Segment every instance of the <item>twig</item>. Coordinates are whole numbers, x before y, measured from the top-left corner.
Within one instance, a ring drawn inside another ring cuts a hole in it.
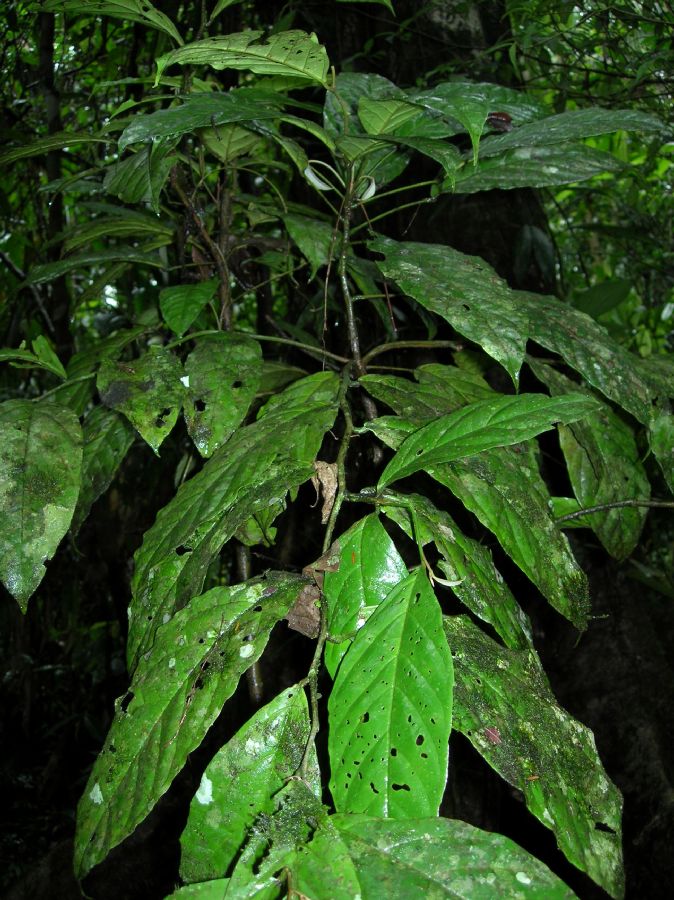
[[[656,501],[650,500],[628,499],[629,500],[616,501],[581,509],[555,519],[555,524],[559,525],[560,523],[577,519],[587,515],[612,509],[629,508],[665,508],[674,509],[674,501]]]
[[[464,344],[456,341],[440,340],[430,340],[428,341],[396,341],[379,345],[368,352],[362,359],[363,366],[367,366],[370,360],[383,353],[403,349],[451,349],[457,351],[464,349]]]

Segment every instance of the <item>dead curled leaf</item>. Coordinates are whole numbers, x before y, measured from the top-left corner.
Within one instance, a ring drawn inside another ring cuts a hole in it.
[[[334,504],[338,486],[338,471],[336,463],[329,463],[317,459],[313,463],[315,474],[311,477],[311,481],[317,493],[317,501],[322,492],[323,500],[321,512],[321,524],[327,524]]]
[[[297,600],[286,616],[289,627],[310,638],[314,639],[318,637],[320,626],[320,610],[318,604],[320,600],[320,591],[316,584],[307,584],[302,589]]]

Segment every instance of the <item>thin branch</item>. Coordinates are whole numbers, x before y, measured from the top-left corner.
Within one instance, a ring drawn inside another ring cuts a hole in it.
[[[464,346],[461,342],[445,340],[439,340],[417,341],[409,340],[411,341],[399,341],[387,343],[379,345],[371,350],[363,357],[362,362],[364,366],[367,366],[370,360],[383,353],[397,350],[408,349],[451,349],[457,351],[463,350]]]
[[[663,508],[674,509],[674,501],[657,501],[649,500],[629,499],[627,500],[617,501],[581,509],[560,517],[555,520],[555,524],[559,525],[564,522],[574,520],[584,516],[613,509],[628,508]]]

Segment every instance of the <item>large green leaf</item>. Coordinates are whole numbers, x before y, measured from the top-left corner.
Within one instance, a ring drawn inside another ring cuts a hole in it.
[[[298,30],[275,33],[264,39],[263,31],[250,31],[204,39],[179,48],[158,58],[156,84],[167,67],[174,64],[203,66],[209,65],[216,69],[230,68],[249,71],[257,74],[289,76],[320,84],[326,87],[329,62],[325,48],[319,44],[315,36]]]
[[[95,764],[78,807],[75,859],[76,874],[81,878],[144,819],[184,764],[188,756],[199,744],[237,685],[240,677],[261,656],[273,626],[284,616],[295,601],[304,580],[298,576],[272,572],[268,576],[228,588],[215,588],[196,598],[158,631],[154,645],[141,661],[126,695],[116,702],[115,716],[103,749]]]
[[[377,515],[372,514],[360,520],[339,538],[331,548],[331,557],[333,564],[324,575],[323,589],[326,605],[327,626],[330,635],[343,635],[353,631],[364,622],[366,607],[376,607],[397,583],[407,577],[408,571],[393,542],[381,524]],[[349,639],[337,644],[328,642],[324,657],[326,666],[333,679],[340,661],[351,643]]]
[[[225,333],[198,339],[195,348],[184,363],[188,381],[185,402],[185,416],[189,433],[202,456],[210,457],[216,449],[224,443],[243,420],[257,392],[260,381],[262,364],[262,352],[258,342],[246,336]]]
[[[630,499],[649,500],[650,486],[632,430],[612,410],[607,404],[602,404],[594,413],[570,426],[559,426],[560,445],[567,463],[570,481],[581,507],[588,507]],[[582,522],[591,527],[607,551],[619,561],[628,557],[637,544],[648,511],[643,508],[608,509],[587,517]],[[531,359],[529,364],[536,376],[556,395],[578,390],[577,384],[552,368]]]
[[[97,386],[104,405],[122,412],[156,453],[161,444],[176,423],[183,402],[184,386],[181,380],[183,370],[179,360],[171,351],[159,346],[152,346],[143,356],[130,362],[118,363],[104,358],[98,373]]]
[[[638,110],[620,109],[603,109],[593,108],[571,110],[532,122],[519,125],[507,133],[486,138],[480,145],[480,158],[484,159],[514,148],[541,146],[559,146],[567,142],[620,130],[631,130],[651,132],[661,132],[664,126],[656,116]]]
[[[149,145],[142,148],[127,158],[115,163],[106,174],[103,185],[107,192],[130,204],[147,203],[155,213],[159,215],[160,207],[159,198],[170,171],[176,160],[176,155],[172,153],[177,142],[175,135],[168,138],[159,138]]]
[[[382,511],[394,521],[411,537],[424,546],[434,543],[440,558],[438,565],[446,579],[452,582],[451,590],[473,613],[492,625],[507,646],[518,649],[532,647],[532,630],[528,617],[519,606],[494,564],[490,551],[480,543],[464,535],[449,515],[438,509],[427,499],[417,494],[400,495],[387,490],[383,496]]]
[[[415,818],[398,821],[359,815],[338,815],[319,826],[307,848],[300,851],[292,867],[293,887],[304,896],[317,900],[379,900],[384,897],[390,900],[457,898],[464,900],[493,900],[497,898],[520,898],[524,900],[569,900],[575,896],[545,865],[506,837],[478,829],[464,822],[440,818]]]
[[[358,102],[357,112],[361,125],[367,134],[374,135],[395,133],[396,129],[406,122],[419,116],[419,107],[407,100],[390,98],[384,100],[361,96]]]
[[[524,123],[539,119],[547,115],[547,109],[529,94],[492,83],[479,83],[451,81],[441,83],[427,90],[410,89],[406,93],[409,99],[444,117],[455,118],[453,110],[457,101],[463,100],[486,107],[489,112],[502,111],[511,116],[514,124],[518,126]]]
[[[159,512],[155,524],[146,532],[142,545],[136,554],[129,628],[128,651],[130,670],[134,669],[138,657],[152,645],[154,632],[160,623],[200,591],[210,562],[241,525],[257,513],[283,501],[287,492],[314,475],[313,464],[325,432],[332,426],[337,410],[338,378],[334,373],[326,372],[300,379],[270,400],[257,422],[239,429],[212,456],[197,475],[182,485],[170,503]]]
[[[174,232],[173,225],[159,219],[155,215],[151,216],[135,213],[120,206],[120,214],[101,216],[68,230],[68,236],[63,245],[65,253],[70,253],[97,240],[124,237],[141,237],[158,236],[171,238]]]
[[[56,150],[66,149],[70,146],[86,143],[106,143],[111,142],[113,138],[84,133],[68,132],[61,132],[32,140],[30,144],[22,145],[0,154],[0,165],[5,166],[9,165],[20,159],[41,155]]]
[[[92,504],[107,489],[134,440],[134,432],[123,416],[102,406],[96,406],[87,415],[83,424],[83,449],[81,487],[70,530],[75,534],[88,515]]]
[[[582,630],[586,627],[589,606],[587,578],[573,556],[567,540],[551,518],[550,496],[538,470],[534,456],[525,443],[512,448],[497,448],[466,459],[432,467],[428,474],[447,487],[494,534],[505,551],[533,582],[554,607]],[[400,446],[405,437],[417,431],[417,423],[402,418],[381,417],[367,426],[393,449]]]
[[[105,15],[139,23],[159,30],[170,36],[179,46],[183,41],[173,22],[163,13],[158,10],[147,0],[45,0],[43,7],[46,11],[55,12],[70,12],[89,15]]]
[[[454,659],[456,677],[455,727],[467,736],[486,761],[509,782],[523,793],[529,810],[555,833],[559,847],[570,861],[587,873],[613,897],[622,897],[623,877],[621,850],[621,796],[602,768],[591,731],[558,707],[535,651],[505,650],[483,633],[465,617],[445,617],[444,626]]]
[[[131,144],[164,138],[175,137],[204,128],[230,123],[239,123],[278,117],[286,98],[279,94],[252,88],[241,88],[222,93],[199,93],[191,95],[181,104],[143,116],[136,115],[119,138],[120,153]]]
[[[27,284],[37,284],[44,283],[60,277],[76,269],[87,268],[109,264],[111,262],[120,262],[157,267],[164,267],[158,254],[130,246],[118,246],[118,247],[75,254],[54,262],[34,266],[30,271],[27,278]],[[170,236],[166,236],[161,242],[163,244],[170,243]]]
[[[296,685],[287,689],[257,712],[215,756],[204,771],[199,788],[191,804],[188,820],[181,837],[181,854],[180,875],[184,882],[197,882],[220,877],[229,870],[257,816],[274,813],[273,797],[299,769],[310,732],[310,722],[307,702],[304,690]],[[315,749],[312,753],[309,779],[312,790],[320,798],[320,775]]]
[[[159,293],[159,306],[165,322],[174,333],[181,336],[188,330],[203,309],[215,295],[218,285],[218,279],[210,279],[196,283],[175,285],[164,289]]]
[[[529,187],[544,187],[579,182],[606,172],[616,172],[623,168],[623,164],[611,154],[580,144],[569,144],[562,146],[525,147],[506,151],[501,155],[479,160],[476,167],[467,165],[457,173],[456,182],[449,180],[442,187],[457,193],[471,193],[490,190]]]
[[[328,703],[329,721],[328,745],[331,768],[330,788],[337,811],[374,813],[395,818],[412,818],[420,814],[437,815],[447,776],[448,740],[451,728],[453,677],[451,655],[443,639],[440,608],[425,574],[421,570],[396,585],[357,633],[340,666]]]
[[[395,281],[404,292],[415,299],[423,307],[441,316],[463,335],[478,344],[491,356],[504,366],[516,385],[529,331],[528,315],[514,301],[510,289],[482,259],[462,254],[444,245],[397,242],[387,238],[380,237],[368,243],[371,250],[383,254],[385,259],[376,263],[383,275]]]
[[[556,422],[572,422],[597,410],[598,404],[593,398],[576,393],[553,398],[532,394],[523,394],[516,396],[498,396],[493,399],[478,401],[429,423],[405,439],[395,456],[386,467],[379,480],[379,489],[422,469],[427,470],[431,467],[476,454],[488,449],[520,443],[552,428]]]
[[[308,279],[313,280],[319,268],[335,258],[341,245],[340,235],[335,232],[334,226],[327,222],[294,213],[288,213],[283,216],[284,223],[291,238],[312,267]]]
[[[70,524],[78,497],[82,456],[82,436],[78,418],[72,410],[52,403],[37,403],[26,400],[10,400],[0,404],[0,512],[2,516],[2,528],[0,532],[0,578],[25,613],[30,596],[44,577],[46,560],[51,558]]]

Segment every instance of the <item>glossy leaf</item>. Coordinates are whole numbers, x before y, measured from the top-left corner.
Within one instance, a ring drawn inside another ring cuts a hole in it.
[[[581,144],[569,144],[564,146],[521,148],[506,151],[501,155],[480,160],[475,168],[467,165],[457,175],[455,183],[449,182],[442,186],[457,193],[471,193],[499,189],[505,190],[526,187],[544,187],[579,182],[607,172],[618,172],[624,165],[612,155]]]
[[[75,859],[76,874],[81,878],[144,819],[185,763],[188,755],[198,746],[245,671],[261,656],[273,626],[286,614],[305,580],[291,574],[271,573],[265,578],[242,583],[231,588],[215,588],[196,598],[156,632],[156,642],[141,661],[125,696],[117,700],[115,716],[102,753],[98,756],[78,808]]]
[[[511,784],[523,793],[528,808],[542,823],[553,830],[560,848],[570,861],[587,873],[613,897],[621,897],[623,889],[621,846],[621,796],[607,776],[599,759],[592,732],[558,706],[535,652],[505,650],[484,634],[465,617],[444,617],[444,627],[453,653],[456,675],[455,727],[467,736],[485,760]]]
[[[123,416],[102,406],[96,406],[87,415],[83,424],[83,446],[81,487],[71,526],[72,533],[76,534],[89,513],[91,506],[108,488],[134,440],[134,432]]]
[[[112,138],[93,134],[70,132],[60,132],[32,140],[29,144],[22,145],[0,154],[0,165],[5,166],[9,165],[20,159],[42,155],[55,150],[65,150],[69,147],[87,143],[111,143]]]
[[[233,124],[227,124],[216,127],[206,128],[198,130],[199,138],[209,152],[222,162],[229,163],[241,156],[252,155],[260,151],[264,144],[263,139],[249,129]]]
[[[541,146],[558,146],[567,142],[620,130],[630,131],[661,132],[664,124],[656,117],[648,113],[637,110],[621,109],[603,109],[592,107],[591,108],[570,110],[532,122],[522,124],[505,134],[488,137],[480,144],[480,158],[484,159],[514,148]]]
[[[415,377],[419,380],[419,388],[432,390],[444,400],[452,403],[454,409],[472,402],[493,397],[494,391],[481,374],[471,369],[437,364],[427,364],[415,369]],[[461,352],[460,357],[465,356]]]
[[[326,264],[337,255],[341,244],[340,235],[335,232],[334,226],[327,222],[292,213],[283,216],[284,223],[292,240],[309,263],[311,268],[309,279],[313,280],[319,268]]]
[[[524,441],[552,428],[555,422],[571,422],[581,418],[596,410],[599,405],[590,397],[574,394],[551,398],[534,394],[523,394],[516,396],[498,396],[493,399],[476,402],[429,423],[411,435],[403,442],[396,455],[385,468],[379,480],[380,489],[417,471],[476,454],[495,447],[511,445]]]
[[[464,822],[442,818],[415,818],[398,821],[367,816],[337,814],[318,828],[310,844],[299,853],[292,870],[294,888],[313,900],[353,900],[354,896],[366,900],[452,897],[467,900],[491,900],[496,897],[544,900],[569,900],[575,896],[545,865],[506,837],[478,829]]]
[[[338,539],[330,549],[337,571],[326,570],[323,582],[328,632],[332,636],[348,634],[364,623],[364,612],[367,607],[375,607],[384,599],[394,586],[407,577],[408,571],[393,542],[381,524],[377,515],[372,514],[361,519]],[[334,680],[339,663],[350,644],[350,639],[337,644],[327,643],[324,657],[326,667]]]
[[[385,259],[376,264],[385,277],[395,281],[404,292],[415,299],[423,307],[438,314],[463,335],[479,344],[487,353],[503,365],[517,384],[529,329],[528,315],[514,302],[510,289],[482,259],[462,254],[444,245],[397,242],[387,238],[380,237],[368,243],[369,249],[384,255]]]
[[[64,380],[68,377],[63,366],[51,345],[44,335],[39,335],[36,339],[32,341],[32,348],[37,357],[42,365],[58,377]]]
[[[0,508],[3,524],[0,534],[0,578],[23,612],[27,609],[28,600],[45,575],[45,561],[51,558],[69,527],[78,497],[82,456],[82,438],[79,420],[72,410],[55,404],[37,403],[26,400],[10,400],[0,404]]]
[[[395,132],[397,128],[406,122],[419,116],[419,107],[406,100],[400,99],[387,99],[383,100],[375,99],[365,96],[361,96],[358,102],[357,113],[361,124],[366,133],[371,135],[390,134]]]
[[[485,546],[463,534],[451,517],[445,512],[438,509],[427,499],[417,494],[400,495],[387,490],[383,496],[382,511],[402,528],[409,537],[419,542],[424,547],[433,542],[440,557],[438,564],[444,578],[452,583],[451,590],[473,613],[491,625],[507,646],[517,649],[532,647],[532,628],[526,613],[521,609],[494,564],[491,553]]]
[[[147,203],[155,213],[159,215],[160,207],[159,197],[171,170],[176,161],[176,156],[172,152],[177,142],[175,136],[167,138],[158,138],[150,145],[142,148],[128,157],[114,164],[107,172],[103,185],[105,190],[126,203]]]
[[[440,608],[426,576],[420,570],[395,586],[358,632],[343,659],[328,702],[329,722],[328,746],[331,766],[330,788],[337,811],[366,812],[396,818],[412,818],[420,814],[437,815],[446,783],[453,683],[451,655],[443,639]]]
[[[298,30],[275,33],[264,39],[262,31],[250,31],[204,39],[181,47],[157,59],[157,84],[166,67],[174,64],[203,66],[208,65],[219,70],[227,68],[250,71],[256,74],[290,76],[326,86],[329,63],[325,48],[319,44],[315,36]]]
[[[158,10],[147,0],[45,0],[43,7],[45,11],[56,12],[71,12],[90,15],[104,15],[138,23],[154,28],[167,34],[178,44],[182,45],[183,41],[173,22],[163,13]]]
[[[298,770],[310,733],[309,711],[304,690],[296,685],[287,689],[257,712],[213,758],[202,775],[200,786],[191,804],[188,820],[181,837],[181,854],[180,875],[183,881],[190,883],[220,877],[232,866],[249,830],[259,816],[273,814],[274,808],[273,797]],[[308,779],[312,789],[320,798],[320,774],[314,749]]]
[[[452,81],[438,84],[427,90],[412,89],[405,92],[411,100],[444,117],[454,117],[453,109],[457,98],[463,98],[487,108],[489,112],[502,111],[510,115],[515,126],[544,117],[549,111],[529,94],[492,83],[477,83]]]
[[[540,476],[536,463],[525,444],[510,448],[497,448],[474,457],[430,468],[428,474],[447,487],[494,534],[505,551],[556,609],[582,630],[587,627],[589,606],[587,578],[572,554],[568,541],[551,519],[548,490]],[[415,431],[417,424],[399,417],[381,417],[367,426],[393,449],[400,446],[405,437]]]
[[[227,8],[242,1],[240,0],[218,0],[209,18],[209,24],[223,11]]]
[[[120,206],[120,215],[99,216],[80,225],[69,229],[69,235],[63,245],[65,252],[70,253],[101,239],[133,237],[173,237],[173,225],[159,220],[155,214],[151,216],[135,213]]]
[[[257,392],[261,377],[262,352],[258,342],[244,335],[223,334],[199,338],[194,349],[185,361],[185,370],[188,380],[185,402],[185,417],[189,433],[202,456],[210,457],[216,449],[226,441],[243,420]]]
[[[231,123],[241,123],[278,117],[286,98],[276,93],[250,88],[241,88],[222,93],[198,93],[190,96],[181,104],[143,116],[137,115],[125,129],[119,139],[120,153],[131,144],[164,138],[175,137],[201,129]]]
[[[119,262],[156,267],[162,267],[163,263],[156,253],[146,251],[129,246],[101,250],[95,250],[72,255],[58,261],[34,266],[30,271],[26,280],[28,284],[39,284],[54,280],[76,269],[88,268],[107,264],[111,262]],[[166,238],[162,243],[168,243],[171,238]]]
[[[570,426],[559,426],[560,445],[566,461],[570,480],[579,505],[584,508],[629,499],[650,499],[650,486],[632,430],[606,404],[602,404],[596,412]],[[647,512],[644,508],[608,509],[586,517],[580,522],[591,527],[607,551],[620,561],[628,557],[637,545]],[[535,375],[550,389],[554,396],[578,390],[578,385],[549,366],[533,361],[529,363]]]
[[[155,524],[146,532],[142,545],[136,553],[128,644],[129,667],[132,671],[140,655],[152,646],[155,630],[164,617],[169,617],[201,589],[210,562],[241,525],[257,513],[283,501],[287,492],[313,476],[313,463],[325,433],[332,425],[337,412],[338,377],[333,373],[326,372],[300,379],[270,400],[257,422],[239,429],[206,463],[199,473],[181,486],[172,501],[159,512]]]
[[[98,373],[97,386],[102,400],[105,405],[124,414],[147,443],[157,452],[161,444],[176,423],[183,399],[182,366],[174,354],[160,346],[152,346],[143,356],[127,363],[116,363],[107,359],[103,360]]]
[[[183,336],[207,304],[215,295],[218,285],[218,279],[208,279],[210,280],[189,284],[183,284],[165,288],[159,293],[159,304],[163,319],[172,331],[179,336]]]

